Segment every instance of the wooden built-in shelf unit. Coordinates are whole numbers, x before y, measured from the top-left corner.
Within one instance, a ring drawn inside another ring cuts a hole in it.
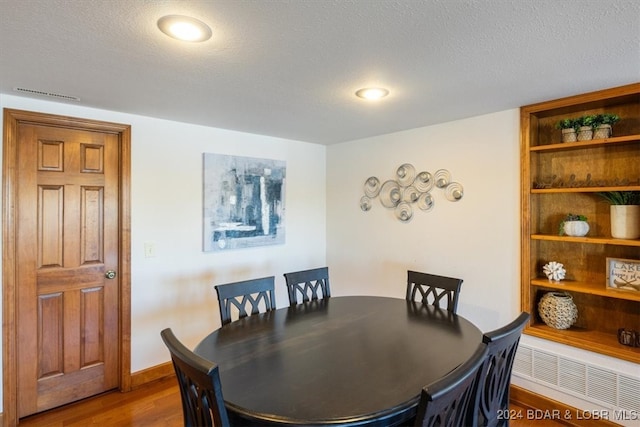
[[[607,258],[640,260],[640,241],[611,238],[610,214],[609,203],[596,193],[607,191],[640,191],[640,82],[624,86],[521,107],[521,299],[522,309],[533,315],[524,333],[640,364],[640,348],[621,345],[617,338],[618,327],[640,331],[640,292],[619,290],[607,287]],[[606,139],[561,143],[561,131],[554,126],[560,119],[611,112],[620,116],[620,121],[613,126],[613,136]],[[567,330],[558,330],[545,325],[538,314],[537,303],[546,292],[559,290],[570,293],[578,309],[578,320]],[[586,215],[591,231],[584,237],[559,236],[559,225],[568,213]],[[558,283],[551,283],[542,272],[542,266],[551,261],[562,262],[566,270],[566,279]],[[554,183],[565,183],[554,187]]]

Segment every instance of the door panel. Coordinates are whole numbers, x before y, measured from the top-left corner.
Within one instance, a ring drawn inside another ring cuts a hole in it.
[[[118,271],[119,202],[118,159],[118,136],[114,134],[24,123],[19,125],[18,144],[19,172],[17,247],[17,294],[18,416],[22,417],[115,388],[119,382],[118,356],[119,352],[118,332],[119,294],[118,277],[111,280],[104,278],[107,270]]]
[[[38,378],[45,378],[60,375],[64,372],[63,331],[61,326],[63,321],[63,294],[59,292],[40,296],[38,300],[39,305],[38,309],[40,314],[39,325],[39,338],[38,353],[40,361],[38,372]]]
[[[62,267],[63,263],[63,232],[64,228],[63,219],[64,197],[64,186],[38,186],[38,235],[41,236],[38,251],[38,267],[48,266],[49,267]]]

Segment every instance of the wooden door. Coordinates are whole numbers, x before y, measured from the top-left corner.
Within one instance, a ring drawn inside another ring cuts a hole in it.
[[[16,237],[16,294],[17,416],[21,417],[52,408],[118,387],[120,375],[119,356],[119,240],[119,158],[118,135],[112,133],[19,122],[17,130],[18,183]],[[117,275],[113,278],[105,277],[110,270]]]

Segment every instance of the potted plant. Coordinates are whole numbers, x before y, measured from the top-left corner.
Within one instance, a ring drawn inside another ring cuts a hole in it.
[[[590,227],[587,222],[587,218],[584,215],[572,214],[571,213],[566,215],[565,219],[560,223],[559,230],[559,235],[565,235],[579,237],[585,236],[588,232]]]
[[[577,132],[578,126],[575,119],[565,118],[556,123],[556,128],[561,130],[562,136],[562,142],[573,142],[577,141]]]
[[[597,115],[586,115],[577,119],[578,128],[577,133],[577,140],[580,141],[591,140],[593,137],[593,130],[596,123]]]
[[[610,208],[611,224],[611,233],[612,237],[622,239],[636,239],[640,238],[640,191],[610,191],[597,193],[611,204]]]
[[[593,139],[605,139],[611,137],[612,133],[612,125],[619,121],[620,119],[619,115],[608,113],[598,114],[595,120],[595,127],[594,132]]]

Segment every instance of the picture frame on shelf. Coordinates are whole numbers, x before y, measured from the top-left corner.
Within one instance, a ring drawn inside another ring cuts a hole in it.
[[[607,269],[607,288],[636,292],[640,292],[640,260],[624,259],[606,257]]]

